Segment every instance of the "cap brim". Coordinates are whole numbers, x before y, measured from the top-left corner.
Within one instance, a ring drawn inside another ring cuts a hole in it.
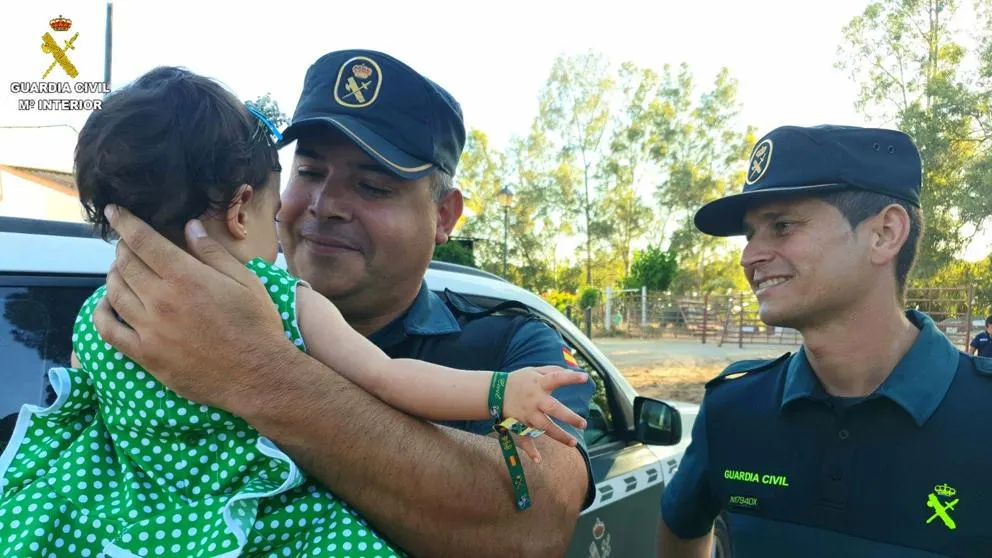
[[[852,189],[852,185],[840,183],[789,187],[769,188],[740,193],[721,198],[708,203],[699,209],[694,216],[694,224],[699,231],[709,235],[723,237],[736,236],[745,234],[744,217],[748,210],[756,205],[776,200],[824,192]]]
[[[409,179],[418,179],[431,173],[435,168],[434,164],[417,159],[396,147],[356,119],[348,116],[321,116],[295,122],[283,131],[283,138],[279,145],[280,148],[299,138],[302,132],[313,127],[330,126],[341,132],[386,169],[400,178]]]

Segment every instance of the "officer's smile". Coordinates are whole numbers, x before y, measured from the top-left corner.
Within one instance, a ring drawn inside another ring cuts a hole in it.
[[[319,254],[337,254],[345,252],[362,252],[361,248],[354,244],[341,238],[307,234],[300,235],[304,243],[310,251]]]
[[[791,276],[775,276],[753,281],[754,290],[755,294],[760,296],[772,288],[785,283],[791,280]]]

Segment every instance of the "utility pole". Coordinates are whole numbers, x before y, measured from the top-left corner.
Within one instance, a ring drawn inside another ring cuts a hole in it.
[[[112,19],[113,11],[112,2],[108,1],[106,5],[106,23],[105,46],[104,78],[104,82],[109,88],[111,81],[112,49]]]

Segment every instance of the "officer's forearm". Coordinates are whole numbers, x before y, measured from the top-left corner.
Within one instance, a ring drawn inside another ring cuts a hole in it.
[[[658,558],[707,558],[711,555],[712,531],[702,537],[694,539],[679,539],[668,527],[664,520],[661,520],[659,526],[659,535]]]
[[[579,451],[540,437],[537,441],[544,460],[539,467],[523,459],[533,507],[523,512],[515,510],[509,478],[496,440],[433,425],[395,410],[297,350],[298,356],[289,356],[267,372],[245,396],[245,409],[232,409],[266,436],[272,439],[314,477],[361,512],[384,535],[415,556],[495,556],[561,556],[567,546],[585,495],[587,474]]]

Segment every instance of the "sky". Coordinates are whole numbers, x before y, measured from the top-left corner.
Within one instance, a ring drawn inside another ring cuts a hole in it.
[[[596,49],[616,64],[628,60],[660,70],[664,64],[689,63],[702,90],[724,65],[738,81],[742,123],[755,125],[760,135],[781,124],[869,124],[852,106],[858,88],[843,71],[834,68],[844,24],[864,10],[866,0],[819,2],[788,0],[695,0],[691,2],[512,0],[485,4],[461,1],[318,2],[287,0],[267,3],[255,2],[119,0],[113,3],[112,87],[118,87],[158,65],[180,65],[222,81],[244,100],[270,92],[285,114],[292,115],[307,67],[326,51],[364,47],[389,53],[448,89],[462,105],[467,126],[482,129],[499,148],[515,133],[525,133],[537,110],[537,96],[557,54]],[[52,33],[60,42],[80,33],[68,55],[80,72],[76,81],[103,81],[106,2],[95,0],[35,0],[4,8],[0,24],[0,87],[0,163],[70,168],[76,132],[66,127],[37,130],[7,129],[3,126],[67,125],[80,129],[88,112],[20,111],[8,82],[38,81],[53,58],[41,50],[41,36],[50,29],[47,21],[61,15],[74,21],[68,33]],[[967,254],[974,259],[988,251],[987,239]],[[69,80],[58,66],[48,80]],[[42,95],[42,97],[96,98],[100,95]],[[283,164],[288,167],[291,155],[286,149]]]

